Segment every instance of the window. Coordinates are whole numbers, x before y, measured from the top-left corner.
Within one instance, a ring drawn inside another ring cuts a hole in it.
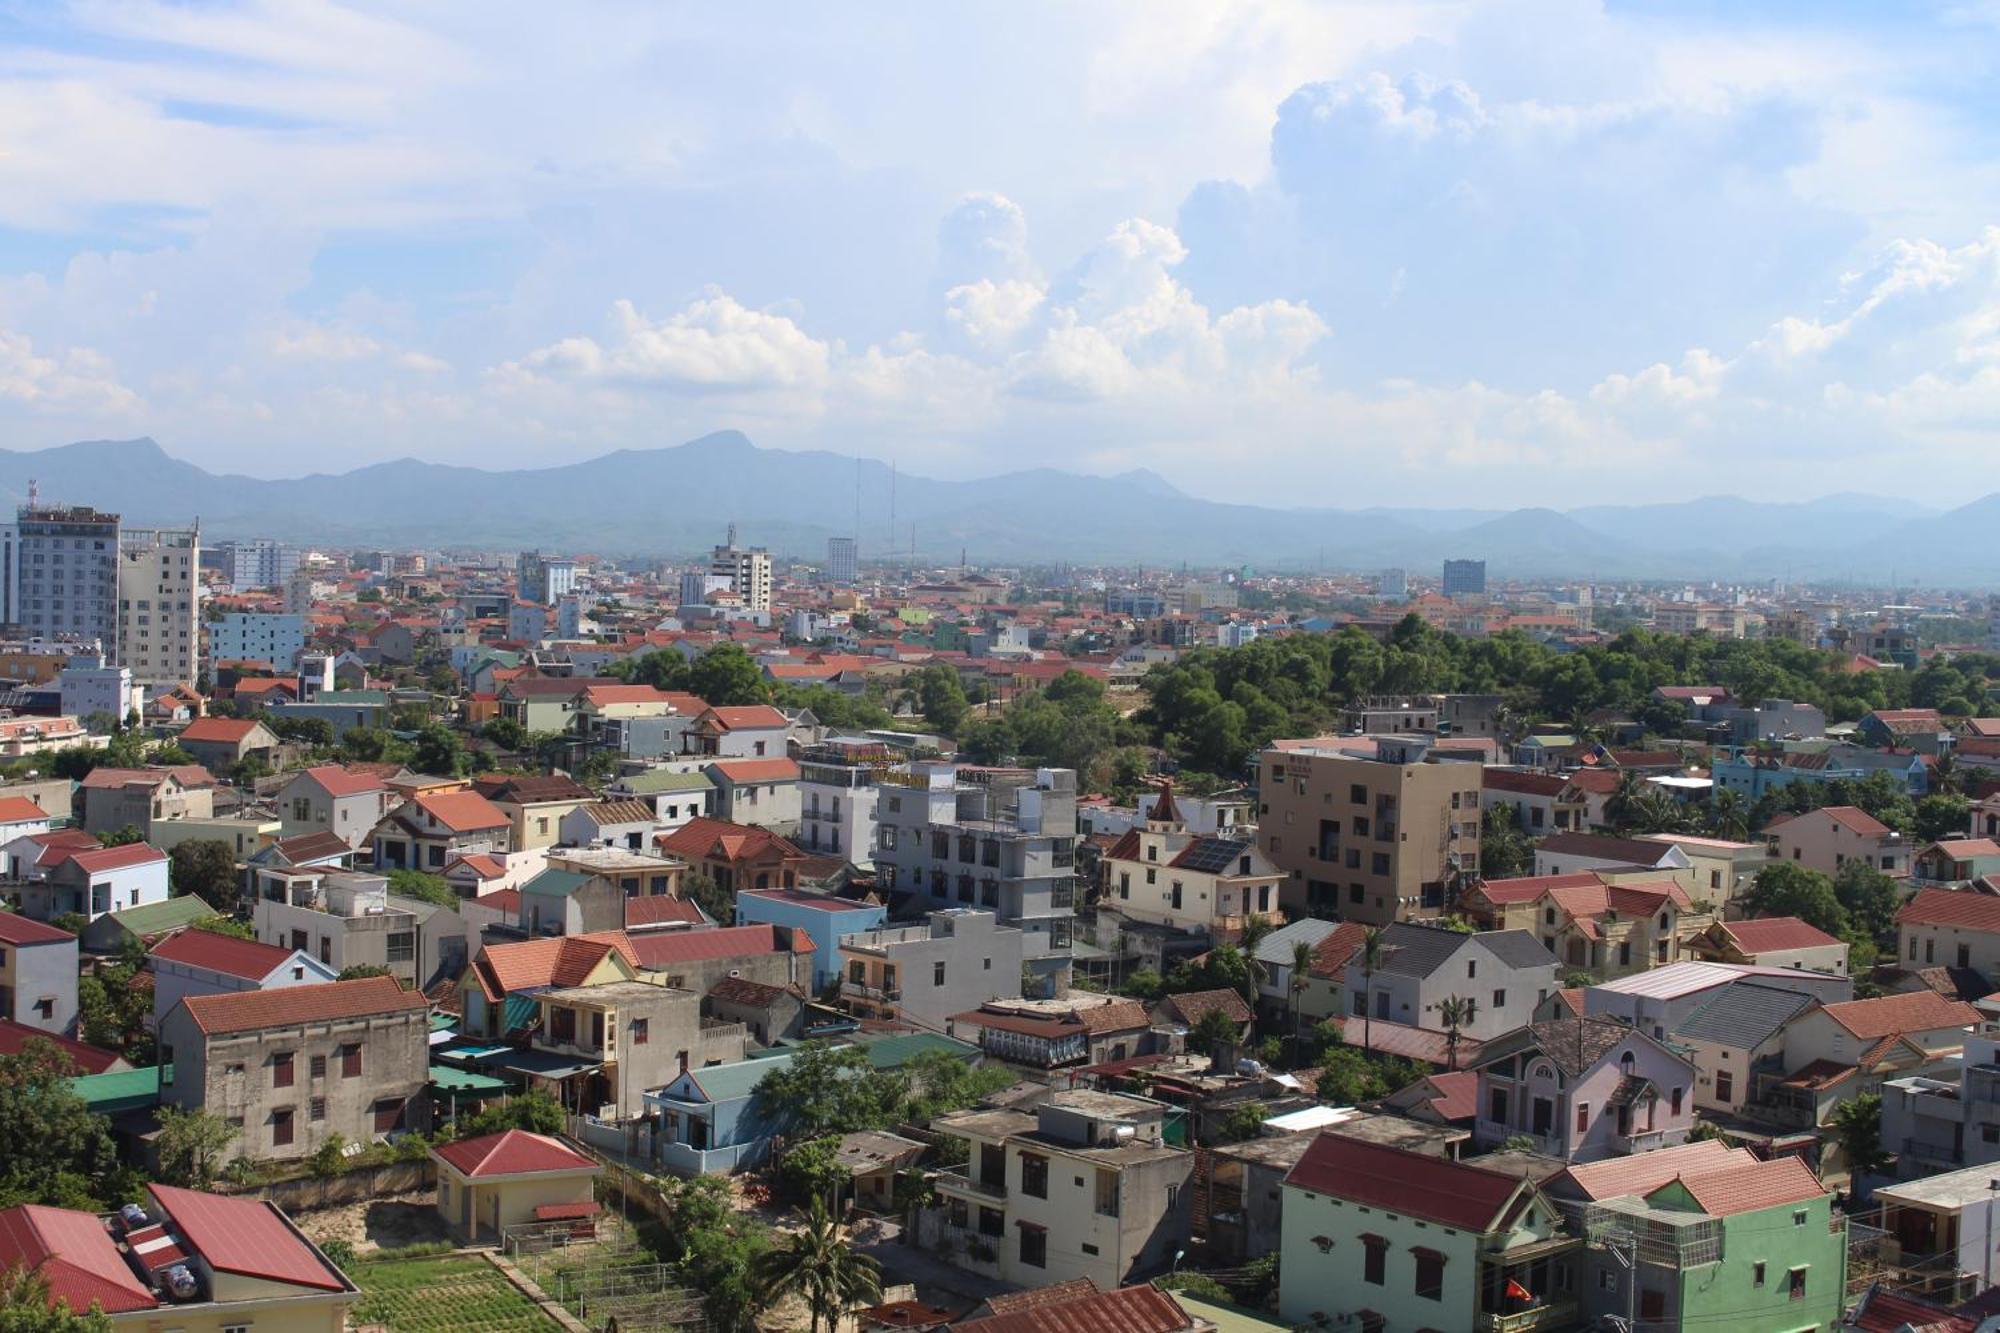
[[[386,959],[388,963],[409,962],[414,959],[414,932],[392,932],[387,935],[386,948]]]
[[[1805,1210],[1796,1210],[1793,1215],[1793,1222],[1795,1227],[1802,1227],[1806,1225],[1808,1218],[1808,1212]]]
[[[326,1099],[322,1097],[310,1098],[309,1109],[310,1120],[317,1122],[324,1121],[326,1117]]]
[[[1360,1238],[1364,1247],[1364,1267],[1363,1280],[1367,1283],[1380,1286],[1386,1284],[1386,1256],[1389,1242],[1383,1237],[1365,1234]]]
[[[1714,1084],[1716,1097],[1718,1101],[1725,1103],[1733,1101],[1733,1072],[1724,1070],[1716,1072]]]
[[[1350,787],[1349,799],[1351,804],[1364,805],[1368,804],[1368,794],[1365,785],[1353,783]]]
[[[294,1058],[292,1052],[279,1052],[272,1055],[271,1062],[274,1087],[281,1088],[294,1086]]]
[[[339,1049],[341,1064],[341,1077],[346,1078],[354,1078],[362,1075],[362,1045],[358,1043],[344,1043]]]
[[[1024,1265],[1040,1268],[1046,1267],[1046,1232],[1037,1226],[1022,1225],[1019,1232],[1020,1260]]]
[[[1492,992],[1492,1006],[1496,1011],[1504,1008],[1506,1003],[1506,991],[1503,989],[1497,989]]]
[[[1004,1214],[998,1210],[981,1206],[978,1213],[978,1230],[981,1235],[994,1238],[1002,1238],[1005,1234]],[[962,1219],[958,1225],[964,1225]]]
[[[1120,1216],[1119,1174],[1115,1171],[1100,1169],[1095,1172],[1095,1211],[1099,1216],[1114,1217]],[[1173,1211],[1171,1202],[1167,1211]]]
[[[933,968],[933,986],[942,987],[946,980],[946,961],[935,961]]]
[[[1670,1093],[1670,1114],[1677,1116],[1682,1112],[1685,1089],[1676,1086]]]
[[[1590,1104],[1586,1102],[1578,1102],[1576,1106],[1575,1129],[1577,1134],[1581,1135],[1588,1132],[1590,1113]]]
[[[42,997],[35,1002],[35,1010],[37,1015],[41,1020],[48,1021],[52,1020],[55,1012],[55,1001],[53,997]]]
[[[1791,1300],[1803,1300],[1807,1293],[1806,1278],[1808,1269],[1802,1267],[1789,1270],[1789,1284],[1788,1295]]]
[[[275,1147],[289,1146],[294,1140],[293,1111],[288,1108],[275,1110],[271,1113],[272,1141]]]
[[[1466,974],[1469,979],[1476,978],[1476,973],[1477,959],[1468,959],[1466,965]]]
[[[1506,1126],[1509,1122],[1508,1112],[1509,1110],[1507,1090],[1503,1088],[1495,1087],[1490,1090],[1489,1098],[1488,1117],[1489,1121],[1497,1125]]]
[[[1420,1298],[1441,1302],[1442,1294],[1445,1260],[1442,1254],[1434,1250],[1419,1247],[1413,1250],[1415,1265],[1414,1294]]]
[[[324,1054],[316,1054],[310,1057],[309,1066],[309,1076],[314,1079],[322,1079],[326,1076],[327,1068],[327,1061]]]
[[[1021,1188],[1024,1194],[1038,1198],[1047,1198],[1047,1184],[1048,1162],[1046,1158],[1038,1155],[1025,1153],[1021,1157]]]
[[[649,1039],[649,1018],[634,1018],[630,1024],[630,1041],[634,1046],[647,1044]]]

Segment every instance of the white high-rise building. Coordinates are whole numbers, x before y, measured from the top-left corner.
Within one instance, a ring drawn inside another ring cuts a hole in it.
[[[209,645],[208,652],[211,663],[242,661],[269,662],[280,671],[289,672],[295,669],[306,642],[305,622],[302,616],[285,614],[232,613],[208,624]]]
[[[855,582],[857,575],[858,554],[856,538],[848,537],[829,538],[828,550],[827,575],[832,582],[846,584]]]
[[[727,544],[713,548],[710,566],[710,575],[728,579],[731,588],[749,610],[769,612],[773,583],[771,558],[765,548],[746,548],[737,546],[735,524],[730,524]]]
[[[110,647],[118,643],[119,516],[83,507],[40,506],[32,502],[19,510],[15,531],[14,621],[31,637],[93,639]]]
[[[543,556],[539,551],[519,553],[516,560],[517,592],[520,597],[546,606],[554,604],[575,591],[578,572],[577,564],[570,560]]]
[[[117,663],[130,669],[135,682],[151,689],[192,683],[196,680],[200,622],[199,529],[133,528],[119,533],[117,571]]]
[[[228,574],[233,588],[239,590],[284,587],[299,566],[301,557],[299,548],[268,538],[223,543],[219,548],[221,568]]]

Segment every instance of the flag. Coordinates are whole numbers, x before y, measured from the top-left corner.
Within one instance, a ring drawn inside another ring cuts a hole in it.
[[[1516,1280],[1510,1278],[1506,1283],[1505,1294],[1506,1298],[1526,1302],[1533,1301],[1532,1293]]]

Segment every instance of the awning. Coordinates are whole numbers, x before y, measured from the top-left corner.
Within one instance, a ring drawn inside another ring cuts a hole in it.
[[[576,1203],[560,1203],[540,1205],[534,1209],[535,1220],[544,1221],[571,1220],[597,1216],[601,1211],[601,1206],[596,1200]]]
[[[509,1053],[514,1048],[504,1045],[461,1046],[453,1049],[434,1052],[436,1058],[457,1061],[475,1062]]]
[[[506,1049],[503,1054],[497,1055],[486,1061],[491,1067],[525,1075],[547,1079],[562,1079],[599,1069],[603,1062],[587,1060],[580,1057],[533,1050]]]
[[[1018,1229],[1025,1231],[1038,1232],[1046,1232],[1047,1228],[1041,1224],[1018,1218],[1015,1223]]]
[[[488,1074],[433,1063],[429,1068],[429,1081],[433,1087],[450,1092],[490,1093],[507,1091],[514,1086],[512,1080]]]

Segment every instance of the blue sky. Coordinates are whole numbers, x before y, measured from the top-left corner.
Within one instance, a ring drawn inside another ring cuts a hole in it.
[[[1107,473],[1147,465],[1189,491],[1282,505],[1551,504],[1732,492],[1770,497],[1871,489],[1943,503],[2000,488],[2000,149],[1999,5],[1302,3],[563,5],[0,3],[0,442],[15,449],[142,433],[205,467],[290,476],[409,455],[482,466],[533,466],[735,426],[763,444],[890,457],[910,471],[965,478],[1040,464]]]

